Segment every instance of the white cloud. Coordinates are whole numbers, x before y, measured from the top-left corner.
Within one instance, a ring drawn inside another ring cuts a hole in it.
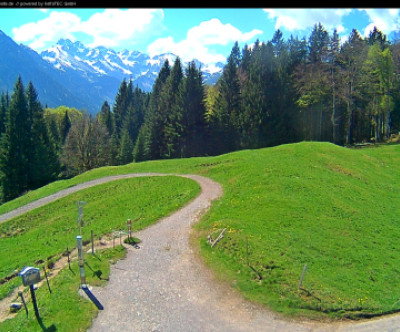
[[[68,38],[72,40],[76,40],[74,34],[79,33],[83,33],[89,36],[93,40],[90,46],[99,46],[114,47],[122,45],[133,44],[142,38],[146,38],[156,32],[156,33],[163,29],[162,22],[164,15],[162,9],[143,9],[106,9],[102,12],[94,14],[87,21],[82,21],[80,17],[72,13],[52,11],[48,17],[39,21],[26,24],[12,30],[16,41],[24,43],[29,43],[29,46],[39,51],[46,47],[51,43],[55,43],[61,38]]]
[[[40,49],[45,47],[50,42],[57,41],[61,38],[68,38],[74,41],[73,33],[78,25],[79,26],[81,22],[80,18],[75,14],[64,12],[56,12],[52,11],[48,17],[37,22],[28,23],[17,28],[13,28],[12,31],[15,41],[23,43],[30,43],[29,46],[34,49]]]
[[[268,15],[269,19],[275,19],[275,29],[279,29],[284,28],[290,31],[299,30],[305,30],[314,26],[315,24],[320,22],[327,30],[333,30],[334,28],[341,29],[343,32],[342,18],[350,13],[352,9],[333,9],[329,8],[321,9],[302,8],[300,9],[263,9]]]
[[[241,42],[245,42],[253,38],[257,35],[262,33],[262,30],[255,29],[246,33],[241,32],[240,30],[228,23],[224,24],[218,19],[215,18],[208,21],[201,22],[198,26],[191,28],[187,33],[186,39],[177,42],[170,36],[166,38],[161,38],[152,43],[147,50],[151,56],[152,55],[168,52],[171,52],[180,56],[183,61],[190,61],[195,58],[205,63],[213,63],[226,60],[226,54],[222,55],[211,51],[209,46],[216,45],[227,45],[236,41]]]
[[[103,12],[94,14],[86,21],[81,23],[80,31],[94,37],[93,43],[89,46],[99,46],[114,47],[121,44],[123,42],[134,44],[137,39],[147,36],[153,31],[162,28],[162,21],[164,17],[163,11],[159,9],[129,9],[125,10],[117,9],[107,9]]]
[[[388,9],[378,8],[376,9],[358,9],[361,11],[365,11],[369,18],[371,22],[364,30],[364,37],[369,36],[370,31],[372,31],[375,26],[385,34],[389,34],[393,31],[398,31],[400,28],[400,9]]]

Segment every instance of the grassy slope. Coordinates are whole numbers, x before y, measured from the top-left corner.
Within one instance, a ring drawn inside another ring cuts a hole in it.
[[[70,180],[55,183],[29,194],[31,199],[44,196],[53,191],[79,182],[106,175],[137,172],[194,173],[210,177],[224,186],[224,197],[214,204],[210,212],[197,227],[203,255],[206,261],[222,279],[227,280],[248,298],[267,305],[273,309],[291,315],[305,315],[356,316],[359,312],[377,314],[400,308],[400,292],[396,292],[394,287],[400,280],[398,264],[400,253],[398,242],[400,231],[398,219],[400,202],[399,182],[400,145],[358,150],[350,150],[327,143],[300,143],[265,149],[241,151],[221,156],[149,162],[97,169]],[[217,232],[225,227],[229,228],[226,237],[212,250],[205,242],[205,237],[213,231]],[[303,283],[304,291],[299,291],[297,287],[304,264],[309,265]],[[2,207],[3,212],[13,204],[19,204],[18,200]]]
[[[61,199],[0,225],[0,278],[11,274],[15,270],[21,270],[25,265],[37,266],[61,255],[68,248],[70,249],[76,247],[76,235],[79,235],[79,229],[76,221],[78,216],[77,201],[86,201],[83,209],[83,219],[82,236],[84,240],[89,241],[92,230],[95,237],[110,233],[114,230],[127,230],[126,221],[129,218],[133,220],[132,229],[134,231],[143,228],[184,205],[198,194],[200,190],[199,186],[193,180],[167,176],[169,177],[135,178],[116,181],[86,189]],[[4,297],[14,287],[21,284],[20,278],[16,278],[10,282],[0,286],[0,298]]]
[[[39,288],[36,292],[37,301],[41,320],[40,325],[35,317],[32,303],[30,301],[30,292],[26,291],[24,296],[28,303],[29,318],[26,317],[26,313],[23,309],[13,318],[0,323],[0,331],[13,331],[26,332],[55,331],[62,332],[85,332],[91,325],[92,319],[97,316],[98,310],[94,304],[80,296],[78,292],[80,281],[79,268],[78,264],[75,260],[71,265],[71,271],[67,267],[61,270],[57,277],[49,280],[50,288],[53,292],[50,294],[46,284]],[[86,269],[86,281],[92,286],[101,286],[105,284],[109,277],[110,265],[119,259],[123,258],[126,253],[126,249],[120,245],[114,248],[98,251],[96,256],[90,255],[86,255],[85,259]]]

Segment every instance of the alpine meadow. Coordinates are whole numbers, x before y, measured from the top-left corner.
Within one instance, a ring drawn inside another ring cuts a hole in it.
[[[127,218],[138,218],[133,231],[147,227],[193,200],[201,191],[193,180],[176,177],[183,174],[201,175],[220,183],[224,192],[192,228],[189,243],[218,281],[236,290],[247,300],[270,309],[284,318],[331,322],[375,317],[400,312],[400,293],[395,286],[399,283],[400,144],[400,41],[387,41],[387,36],[376,28],[364,39],[355,28],[343,43],[335,29],[331,34],[320,24],[315,24],[308,38],[291,37],[286,41],[278,28],[271,40],[240,48],[238,42],[234,43],[221,76],[215,85],[204,84],[201,68],[193,61],[184,68],[179,57],[172,63],[165,61],[150,92],[143,91],[130,80],[122,80],[113,105],[105,101],[96,115],[71,107],[50,108],[41,104],[33,82],[23,83],[23,77],[17,77],[13,93],[3,92],[0,97],[0,164],[1,214],[82,183],[107,176],[137,173],[163,173],[166,177],[122,180],[95,186],[4,222],[0,227],[0,258],[0,298],[7,298],[19,285],[14,271],[40,262],[50,269],[48,261],[62,258],[66,247],[74,247],[73,236],[67,239],[63,236],[74,227],[77,201],[86,200],[87,222],[99,239],[124,226]],[[38,292],[38,301],[47,304],[42,319],[46,326],[54,324],[57,331],[77,331],[80,323],[87,329],[98,313],[93,307],[83,305],[78,317],[70,297],[75,296],[79,275],[71,277],[66,268],[50,284],[59,286],[65,312],[71,311],[67,319],[60,318],[60,310],[44,291]],[[0,322],[0,330],[42,331],[41,327],[25,319],[22,309],[14,318]],[[101,263],[91,256],[90,265],[96,265],[108,279],[110,264],[127,254],[122,247],[103,252]],[[55,240],[40,239],[40,233],[52,233]],[[33,240],[39,241],[32,252],[25,253]],[[90,238],[88,226],[83,233],[86,239]],[[93,273],[90,281],[100,284]],[[213,246],[209,244],[224,232]],[[11,252],[19,249],[18,256]]]

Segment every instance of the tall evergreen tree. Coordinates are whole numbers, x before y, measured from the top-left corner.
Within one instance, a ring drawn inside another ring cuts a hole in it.
[[[183,156],[187,157],[204,155],[206,151],[205,142],[205,133],[206,131],[204,97],[204,91],[203,80],[201,71],[196,68],[194,61],[193,61],[188,64],[185,77],[180,87],[180,97],[179,106],[181,110],[182,118],[181,122],[182,134],[180,150]]]
[[[1,143],[0,168],[1,183],[3,199],[5,201],[15,198],[28,189],[29,150],[26,149],[29,148],[30,130],[29,116],[26,97],[21,77],[18,77],[11,98],[8,116],[6,123],[6,130],[2,137]]]
[[[129,131],[127,126],[125,126],[122,130],[122,134],[121,141],[118,158],[120,166],[129,163],[133,161],[133,152],[134,146],[129,134]]]
[[[60,130],[59,132],[61,145],[64,145],[70,129],[71,127],[71,121],[67,110],[65,110],[65,112],[60,124]]]
[[[110,136],[114,133],[115,124],[114,123],[113,113],[111,112],[111,108],[107,101],[104,101],[100,111],[97,116],[99,120],[107,129]]]
[[[181,157],[180,145],[182,133],[182,110],[179,106],[179,97],[180,87],[183,77],[182,65],[179,56],[175,60],[170,73],[164,85],[161,93],[162,107],[162,111],[161,115],[163,124],[163,134],[160,158],[172,158]]]
[[[34,189],[44,185],[56,179],[59,171],[59,162],[54,143],[49,134],[43,115],[43,109],[38,99],[37,93],[32,83],[30,82],[27,88],[28,113],[32,116],[31,134],[30,138],[31,142],[31,149],[29,159],[28,184],[30,189]]]
[[[8,93],[2,93],[0,97],[0,137],[5,132],[6,128],[6,122],[9,105],[9,98]]]
[[[148,109],[145,118],[144,126],[146,127],[142,132],[144,144],[144,150],[146,154],[146,159],[160,159],[164,154],[162,147],[166,145],[163,142],[165,126],[164,106],[162,102],[162,91],[165,83],[170,74],[171,70],[168,59],[164,63],[160,71],[154,84],[152,92],[150,97]]]
[[[240,137],[240,124],[239,120],[241,100],[241,95],[239,78],[238,73],[237,59],[236,55],[237,53],[234,48],[229,57],[219,82],[219,94],[217,98],[216,105],[217,127],[215,131],[220,137],[216,138],[223,144],[223,150],[217,153],[232,151],[239,147]]]
[[[113,109],[114,118],[115,124],[115,131],[119,139],[121,138],[121,134],[124,120],[128,111],[131,95],[130,89],[131,87],[131,82],[127,83],[125,79],[124,79],[121,84],[118,91]]]

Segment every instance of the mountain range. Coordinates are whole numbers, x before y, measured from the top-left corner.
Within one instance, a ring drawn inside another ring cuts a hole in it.
[[[151,91],[154,82],[162,66],[167,58],[171,66],[176,58],[176,54],[168,53],[152,56],[138,51],[130,50],[117,51],[104,47],[89,48],[78,41],[73,42],[67,39],[60,39],[57,44],[39,53],[25,45],[16,43],[0,30],[0,91],[12,92],[19,74],[26,86],[30,80],[37,90],[41,103],[49,107],[56,107],[62,105],[88,111],[93,114],[99,111],[104,101],[113,104],[120,85],[123,79],[132,80],[133,85],[147,92]],[[207,65],[194,59],[197,67],[201,69],[205,84],[214,84],[221,75],[224,64]],[[188,63],[182,62],[183,68]]]

